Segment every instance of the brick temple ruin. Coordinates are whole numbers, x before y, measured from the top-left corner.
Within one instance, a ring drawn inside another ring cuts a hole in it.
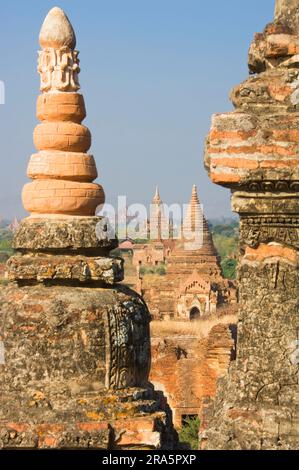
[[[206,335],[200,334],[195,327],[193,332],[184,332],[183,326],[179,333],[174,331],[169,321],[169,333],[159,332],[159,324],[151,333],[151,343],[152,355],[150,379],[156,390],[161,391],[166,398],[173,414],[173,422],[176,429],[182,428],[187,417],[194,419],[198,416],[205,425],[209,415],[210,405],[215,396],[218,379],[223,377],[227,374],[230,363],[235,359],[236,337],[235,319],[230,323],[231,315],[225,323],[219,323],[212,327]]]
[[[251,450],[276,450],[299,449],[299,427],[298,342],[299,284],[298,257],[299,241],[299,23],[299,0],[276,0],[275,21],[267,25],[263,33],[256,34],[249,52],[249,68],[252,76],[232,91],[231,98],[236,110],[228,113],[213,116],[211,131],[207,140],[205,163],[213,182],[232,189],[232,209],[240,215],[240,251],[238,277],[240,307],[238,329],[237,359],[231,367],[228,375],[219,385],[213,410],[205,432],[201,433],[201,447],[206,449]]]
[[[48,13],[41,30],[38,69],[41,79],[41,93],[37,102],[37,116],[40,121],[34,132],[34,142],[38,151],[29,160],[28,175],[32,180],[23,189],[23,204],[31,215],[22,221],[14,236],[15,255],[9,259],[7,266],[9,285],[0,291],[0,337],[4,352],[0,367],[0,447],[6,449],[16,448],[43,449],[47,448],[140,449],[172,448],[175,440],[169,413],[160,406],[162,402],[148,382],[150,363],[149,311],[140,296],[117,283],[123,279],[123,263],[121,259],[109,257],[109,253],[116,243],[108,238],[105,225],[100,217],[94,216],[96,208],[103,203],[105,198],[103,188],[92,181],[98,176],[94,158],[88,152],[91,142],[91,135],[87,127],[81,124],[86,115],[83,96],[79,92],[78,75],[80,71],[75,33],[67,17],[61,9],[55,8]]]
[[[203,214],[195,184],[192,189],[192,196],[183,222],[184,230],[190,226],[190,233],[194,239],[185,239],[183,229],[180,238],[167,240],[163,240],[161,234],[158,240],[150,240],[147,246],[155,250],[160,250],[162,259],[166,262],[166,276],[141,276],[138,289],[145,300],[154,318],[158,320],[193,320],[216,313],[217,309],[236,304],[236,292],[233,282],[223,278],[218,255],[214,245],[208,224]],[[140,253],[140,248],[135,244],[134,249],[133,264],[138,266],[146,264],[148,251],[143,249],[143,259]],[[163,233],[163,214],[157,222],[157,234]],[[152,201],[161,206],[161,199]],[[134,262],[136,256],[138,262]],[[170,249],[170,240],[172,244]],[[196,237],[199,232],[200,236]]]

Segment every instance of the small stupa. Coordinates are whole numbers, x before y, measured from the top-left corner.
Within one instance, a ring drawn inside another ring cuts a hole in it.
[[[65,13],[60,8],[53,8],[47,16],[41,29],[38,68],[41,78],[41,93],[37,102],[37,115],[40,121],[34,132],[34,141],[38,152],[31,157],[28,168],[28,175],[33,181],[24,186],[23,205],[31,215],[21,222],[14,237],[15,254],[7,263],[8,286],[0,290],[0,335],[4,358],[0,365],[0,448],[92,448],[96,449],[127,448],[149,449],[171,446],[172,428],[167,414],[161,410],[148,378],[150,364],[149,311],[138,294],[116,283],[123,279],[123,260],[109,256],[109,251],[117,245],[117,241],[109,239],[105,220],[95,215],[96,208],[105,202],[102,186],[92,182],[98,176],[94,159],[88,152],[91,142],[90,131],[81,123],[86,114],[83,96],[79,92],[79,64],[75,33]]]
[[[31,215],[23,220],[14,238],[14,247],[18,254],[9,260],[8,279],[20,282],[51,282],[55,281],[76,283],[97,282],[111,285],[123,279],[123,268],[121,259],[109,258],[109,251],[116,246],[116,241],[109,239],[106,225],[100,217],[95,216],[96,211],[105,201],[103,187],[93,182],[98,175],[94,157],[87,153],[91,145],[91,135],[89,129],[81,123],[86,116],[84,98],[78,91],[80,87],[78,77],[80,69],[74,29],[62,9],[55,7],[48,14],[42,26],[39,38],[41,49],[38,59],[38,70],[40,77],[40,94],[37,100],[37,116],[41,123],[37,125],[34,131],[34,143],[38,151],[30,157],[27,174],[33,181],[23,187],[22,198],[24,207]]]
[[[31,156],[28,168],[28,176],[34,180],[23,188],[23,202],[25,209],[34,216],[53,214],[84,216],[94,216],[97,207],[105,202],[104,193],[101,186],[92,182],[98,175],[93,156],[87,153],[91,145],[91,135],[89,129],[81,123],[86,116],[84,98],[78,91],[80,87],[78,77],[80,71],[78,53],[75,49],[76,39],[72,26],[63,11],[59,8],[53,8],[47,16],[42,26],[39,38],[42,50],[39,54],[38,69],[41,80],[40,88],[42,93],[37,99],[37,116],[41,123],[36,126],[34,133],[34,144],[39,152]]]

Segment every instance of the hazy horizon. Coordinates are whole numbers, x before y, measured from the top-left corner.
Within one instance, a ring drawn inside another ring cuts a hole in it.
[[[92,131],[93,143],[90,151],[95,157],[99,173],[98,181],[104,186],[106,201],[113,204],[117,195],[127,195],[128,202],[148,204],[158,184],[162,200],[167,203],[185,203],[189,201],[193,184],[197,184],[200,198],[209,219],[232,215],[230,208],[230,192],[210,182],[203,164],[204,140],[209,130],[211,114],[232,110],[229,95],[231,88],[247,78],[247,51],[255,32],[260,32],[273,17],[274,0],[243,2],[233,0],[226,2],[215,0],[208,2],[170,0],[145,2],[134,0],[105,2],[88,0],[84,1],[61,1],[57,5],[64,9],[75,29],[81,64],[80,82],[87,109],[87,117],[84,123]],[[57,4],[49,1],[37,2],[29,1],[1,2],[2,23],[0,48],[2,65],[0,78],[5,84],[5,104],[0,106],[2,133],[0,148],[2,156],[0,204],[0,219],[25,216],[21,201],[21,190],[27,180],[26,169],[31,154],[35,152],[31,135],[37,122],[35,115],[36,99],[39,93],[39,78],[36,69],[39,30],[48,10]]]

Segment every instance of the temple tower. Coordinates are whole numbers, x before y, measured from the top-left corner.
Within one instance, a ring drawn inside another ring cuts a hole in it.
[[[152,200],[150,208],[150,216],[148,222],[148,236],[149,240],[161,241],[162,237],[161,223],[162,215],[162,202],[159,191],[158,187],[156,187],[155,193]]]
[[[217,308],[230,302],[235,303],[236,299],[235,290],[231,282],[223,278],[218,257],[207,222],[204,216],[195,184],[192,189],[192,195],[184,219],[181,239],[174,240],[175,244],[167,259],[166,266],[166,275],[156,277],[146,276],[141,281],[141,291],[155,319],[167,319],[191,320],[215,313]]]
[[[164,210],[163,200],[161,199],[158,187],[157,186],[154,194],[150,208],[149,230],[150,241],[156,242],[160,242],[164,239],[168,241],[170,228],[169,225],[169,220],[167,220]]]
[[[238,331],[237,361],[230,369],[229,375],[219,386],[212,419],[207,430],[201,434],[201,444],[208,449],[299,449],[298,327],[299,297],[298,251],[299,247],[299,98],[299,48],[298,0],[277,0],[275,19],[262,34],[257,34],[249,50],[249,68],[254,75],[233,90],[231,97],[236,110],[230,113],[215,115],[212,120],[212,128],[207,141],[205,163],[213,182],[232,189],[232,207],[240,216],[240,251],[238,277],[240,304]]]
[[[168,220],[168,215],[160,195],[158,187],[157,186],[150,206],[149,217],[146,222],[147,232],[147,241],[143,244],[135,244],[133,247],[133,264],[137,269],[138,274],[140,266],[159,266],[164,264],[168,258],[170,253],[173,248],[175,243],[173,239],[173,221],[170,216]]]
[[[148,381],[150,358],[149,324],[150,316],[147,307],[138,295],[117,283],[123,279],[123,260],[109,257],[109,251],[117,245],[117,241],[109,239],[105,220],[95,215],[96,208],[105,201],[102,186],[92,182],[97,176],[95,161],[88,151],[91,144],[90,130],[81,124],[86,115],[83,96],[78,93],[79,62],[74,31],[64,12],[57,7],[48,13],[41,30],[38,68],[41,78],[41,93],[37,102],[37,115],[40,121],[34,132],[34,141],[38,152],[31,157],[28,168],[28,175],[33,181],[25,186],[23,192],[23,204],[32,215],[22,221],[15,234],[14,241],[15,254],[7,263],[8,286],[0,290],[0,336],[4,352],[4,361],[0,365],[0,448],[127,448],[150,449],[171,445],[172,434],[170,418],[160,408],[154,392]]]
[[[208,278],[221,279],[221,270],[218,257],[207,222],[202,210],[197,191],[197,186],[193,184],[191,197],[184,219],[182,226],[182,234],[181,239],[177,240],[176,245],[168,261],[168,274],[176,276],[190,274],[194,270],[198,270]]]

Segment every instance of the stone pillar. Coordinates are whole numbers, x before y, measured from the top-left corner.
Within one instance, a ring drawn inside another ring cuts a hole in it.
[[[298,31],[299,23],[299,4],[298,0],[276,0],[275,13],[275,21],[290,25],[288,26],[295,31]]]
[[[294,22],[294,7],[297,15],[299,1],[277,1],[276,20],[265,28],[264,33],[256,35],[249,54],[249,68],[255,75],[234,89],[231,97],[236,110],[230,113],[214,115],[207,143],[205,163],[213,182],[232,189],[232,208],[240,217],[240,252],[238,274],[240,308],[238,328],[237,361],[231,366],[229,374],[219,385],[213,416],[206,431],[200,434],[201,446],[210,449],[299,449],[299,393],[298,378],[299,344],[298,338],[299,288],[298,256],[299,240],[299,29]]]
[[[95,161],[87,152],[91,143],[90,131],[80,123],[86,115],[83,96],[78,93],[79,62],[74,31],[62,9],[53,8],[45,19],[40,36],[41,49],[38,70],[41,76],[41,92],[37,104],[37,115],[41,122],[35,129],[34,140],[38,152],[31,157],[27,173],[33,181],[25,186],[23,193],[23,204],[32,215],[22,221],[14,237],[15,254],[7,263],[8,287],[0,290],[0,338],[5,360],[0,365],[0,448],[157,448],[165,446],[165,439],[172,438],[171,425],[168,415],[161,411],[152,388],[148,382],[150,361],[149,312],[139,295],[117,284],[123,277],[123,260],[109,257],[110,250],[116,246],[116,242],[110,240],[103,220],[95,215],[96,207],[105,201],[102,186],[92,182],[97,176]]]

